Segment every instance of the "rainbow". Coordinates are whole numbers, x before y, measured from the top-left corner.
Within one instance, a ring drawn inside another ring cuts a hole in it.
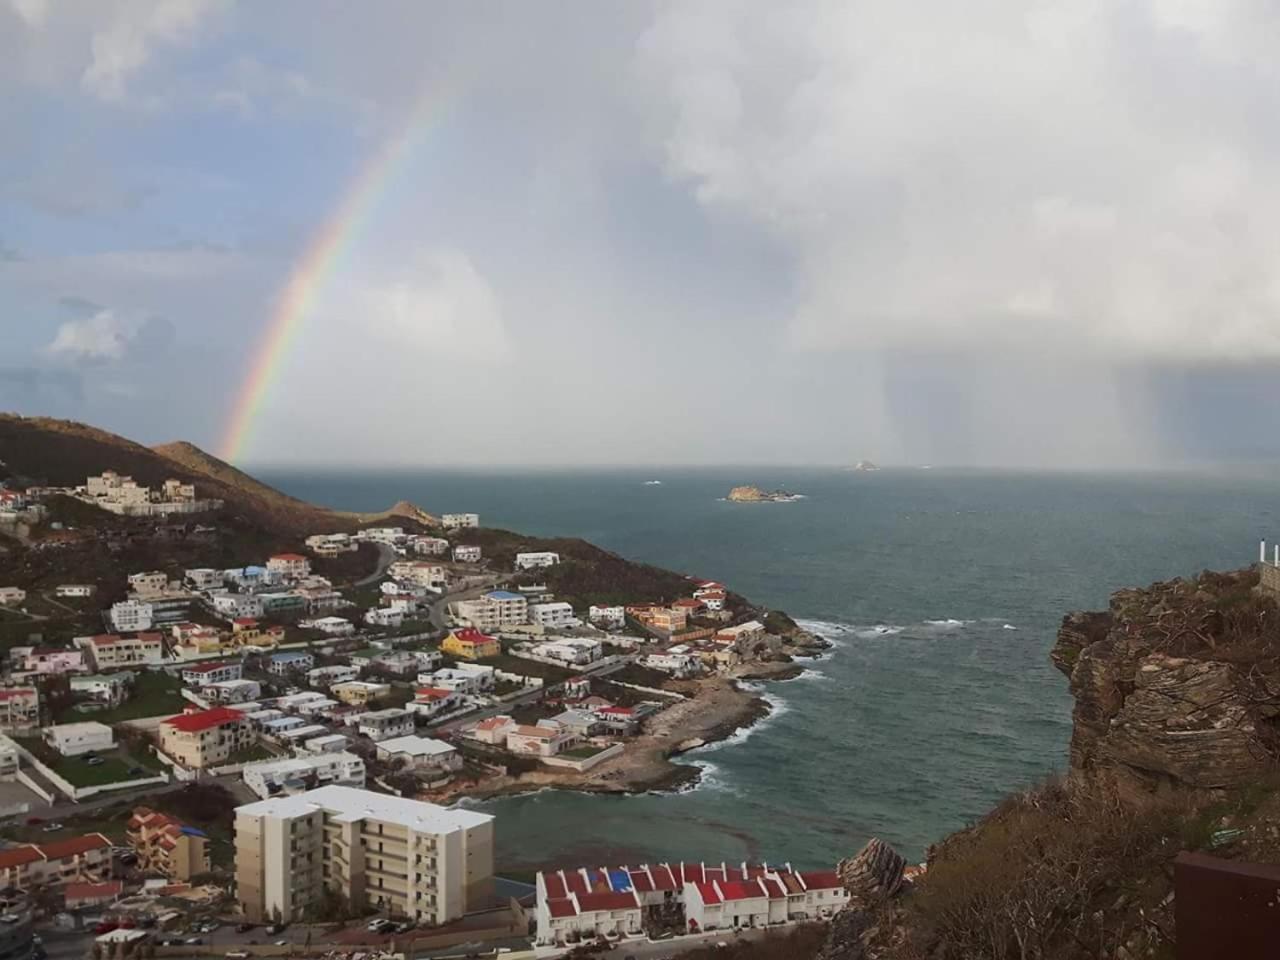
[[[277,299],[268,322],[253,351],[248,371],[239,387],[219,444],[219,456],[230,463],[240,460],[252,439],[253,431],[285,361],[319,297],[373,219],[378,199],[389,189],[418,146],[439,125],[455,98],[438,95],[422,97],[403,125],[387,138],[354,178],[335,210],[308,244]]]

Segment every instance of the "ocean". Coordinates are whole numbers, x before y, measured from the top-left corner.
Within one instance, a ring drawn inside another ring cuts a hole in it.
[[[1074,609],[1102,609],[1115,588],[1251,563],[1260,537],[1279,535],[1280,487],[1262,471],[1210,474],[1042,474],[926,469],[876,471],[757,469],[332,473],[261,470],[263,479],[308,500],[344,509],[377,510],[405,497],[434,512],[477,511],[483,523],[535,534],[580,536],[632,558],[721,581],[754,600],[785,610],[836,645],[794,681],[758,684],[774,712],[757,726],[682,758],[702,769],[699,784],[680,793],[616,797],[548,791],[477,804],[497,816],[499,866],[506,868],[682,859],[788,862],[807,869],[832,864],[876,835],[917,860],[931,843],[981,816],[1003,796],[1065,768],[1071,706],[1066,681],[1047,659],[1062,615]],[[734,504],[721,499],[742,482],[800,492],[805,498],[791,503]]]

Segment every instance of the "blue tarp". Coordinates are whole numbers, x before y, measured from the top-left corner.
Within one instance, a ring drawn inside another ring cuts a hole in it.
[[[632,889],[632,881],[627,871],[623,870],[607,870],[608,875],[611,888],[615,892],[625,892]]]

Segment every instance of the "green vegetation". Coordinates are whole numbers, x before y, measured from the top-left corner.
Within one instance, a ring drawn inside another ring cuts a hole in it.
[[[181,684],[178,679],[160,671],[146,671],[139,674],[135,679],[132,691],[121,705],[108,710],[93,712],[92,719],[109,725],[126,720],[158,716],[170,716],[178,714],[190,703],[180,695]],[[61,723],[65,716],[69,721],[80,716],[72,711],[69,717],[64,710],[64,716],[58,718]]]
[[[607,746],[584,745],[561,751],[561,755],[576,759],[588,759],[610,748]]]
[[[275,755],[260,743],[253,743],[232,753],[228,761],[229,764],[246,763],[272,759]]]
[[[763,624],[769,633],[776,636],[784,636],[797,630],[798,626],[792,618],[782,611],[771,610],[763,617]]]
[[[94,764],[89,762],[89,754],[71,757],[63,756],[39,738],[14,738],[26,749],[52,770],[75,787],[87,787],[138,779],[154,775],[154,770],[148,768],[150,763],[139,762],[130,754],[122,750],[104,751],[98,755],[103,762]],[[140,769],[140,772],[130,773],[131,769]]]
[[[522,675],[542,678],[549,683],[558,682],[575,675],[575,671],[553,665],[525,659],[504,653],[498,656],[482,659],[481,664],[495,667],[499,670]]]

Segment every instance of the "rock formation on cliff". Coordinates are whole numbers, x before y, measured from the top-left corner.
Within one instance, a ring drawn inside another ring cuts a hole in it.
[[[868,907],[897,894],[902,888],[906,860],[891,847],[878,838],[872,838],[859,853],[838,863],[837,872],[850,896],[850,905],[856,907]]]
[[[1242,572],[1157,583],[1143,590],[1121,590],[1114,595],[1107,612],[1071,614],[1064,619],[1051,659],[1068,677],[1076,701],[1069,763],[1073,777],[1106,774],[1123,787],[1144,790],[1167,786],[1216,789],[1242,786],[1255,777],[1262,761],[1279,753],[1280,665],[1275,656],[1280,615],[1273,600],[1256,594],[1256,573]]]

